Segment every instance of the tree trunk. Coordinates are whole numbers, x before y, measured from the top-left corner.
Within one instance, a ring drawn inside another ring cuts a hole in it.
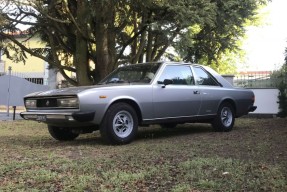
[[[132,64],[136,62],[135,59],[135,57],[137,53],[137,48],[138,38],[136,38],[131,45],[131,55],[132,59],[131,57],[130,61]],[[133,28],[134,34],[136,34],[138,30],[137,17],[137,13],[135,12],[133,12]]]
[[[86,35],[87,31],[86,20],[86,13],[87,11],[86,6],[84,1],[77,1],[77,21],[80,30],[77,30],[76,35],[76,47],[74,59],[74,64],[76,67],[76,73],[78,84],[79,85],[91,85],[92,83],[91,79],[89,77],[89,68],[88,49],[88,45],[87,41],[83,35]]]
[[[107,73],[103,75],[105,76],[107,75],[117,67],[116,58],[116,40],[115,23],[115,12],[114,7],[115,6],[111,5],[110,10],[109,8],[110,12],[108,19],[107,20],[108,26],[108,30],[106,36],[107,34],[108,44],[108,52],[109,62],[107,68]]]
[[[97,61],[96,59],[96,73],[97,71],[96,77],[96,81],[97,81],[105,77],[108,72],[108,71],[107,67],[110,62],[109,61],[108,42],[107,33],[107,29],[104,23],[97,23],[96,28],[97,32],[96,43],[97,47],[96,48]]]
[[[152,37],[154,37],[151,29],[149,27],[148,33],[148,37],[146,51],[146,62],[150,62],[151,60],[152,50],[153,46],[153,42],[154,38]]]
[[[104,3],[100,1],[98,2],[97,3],[97,9],[96,24],[95,28],[96,32],[96,57],[97,55],[96,64],[96,81],[98,81],[102,79],[115,67],[114,65],[116,57],[116,53],[115,46],[116,45],[115,40],[114,24],[115,16],[114,6],[112,3],[108,4],[107,3],[103,4]]]

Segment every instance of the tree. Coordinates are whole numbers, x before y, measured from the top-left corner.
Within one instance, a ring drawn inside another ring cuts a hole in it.
[[[280,110],[278,114],[279,117],[287,117],[287,47],[285,50],[285,62],[281,68],[277,73],[277,78],[279,78],[279,82],[277,85],[277,87],[279,91],[278,99],[279,109]]]
[[[219,62],[227,51],[232,52],[236,46],[236,40],[243,35],[243,24],[255,15],[255,11],[260,3],[264,3],[268,0],[245,0],[241,1],[231,0],[180,0],[176,1],[170,0],[148,0],[144,1],[136,0],[131,1],[127,0],[41,0],[5,0],[0,7],[0,21],[4,23],[0,28],[1,42],[7,44],[1,47],[7,56],[15,61],[24,60],[27,53],[47,61],[51,67],[55,67],[72,85],[88,85],[96,82],[122,63],[137,63],[147,61],[159,61],[166,53],[167,48],[173,47],[185,61],[204,61],[210,65],[215,62],[217,67],[221,66]],[[40,37],[46,44],[46,48],[31,49],[14,37],[15,33],[25,35],[27,40],[33,37]],[[76,79],[72,79],[67,74],[67,70],[76,73]],[[21,29],[21,25],[29,26],[25,33]],[[165,57],[175,58],[175,54],[170,54]],[[13,51],[18,55],[10,55]]]
[[[242,50],[240,50],[241,40],[244,35],[246,25],[257,19],[258,20],[256,12],[261,5],[267,3],[267,1],[261,1],[247,0],[241,1],[231,0],[227,1],[223,0],[214,0],[213,2],[217,8],[212,22],[204,23],[204,25],[197,25],[189,27],[187,32],[177,46],[182,57],[187,61],[198,63],[203,63],[210,66],[220,72],[235,73],[235,66],[230,65],[232,60],[241,60],[244,54]]]

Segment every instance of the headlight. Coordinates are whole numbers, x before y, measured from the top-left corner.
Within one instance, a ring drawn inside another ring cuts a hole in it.
[[[37,101],[36,100],[28,99],[26,100],[25,101],[25,107],[28,108],[36,108],[37,106]]]
[[[73,108],[78,108],[79,104],[78,102],[78,98],[64,98],[60,99],[57,99],[57,106],[59,107],[61,107],[66,108],[64,107]]]

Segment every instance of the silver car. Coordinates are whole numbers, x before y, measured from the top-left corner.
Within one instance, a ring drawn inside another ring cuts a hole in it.
[[[125,144],[131,142],[135,137],[137,133],[139,125],[159,124],[163,127],[173,128],[176,124],[198,122],[211,123],[213,127],[216,131],[230,131],[234,124],[236,118],[247,114],[257,109],[254,105],[255,97],[253,92],[247,89],[235,88],[220,75],[210,68],[196,64],[169,62],[158,62],[156,63],[149,63],[129,65],[118,68],[109,75],[98,84],[93,86],[76,87],[39,92],[28,95],[24,98],[26,112],[20,113],[23,119],[39,121],[48,124],[48,130],[52,137],[58,140],[73,140],[82,133],[90,133],[94,131],[99,130],[105,141],[112,144]]]

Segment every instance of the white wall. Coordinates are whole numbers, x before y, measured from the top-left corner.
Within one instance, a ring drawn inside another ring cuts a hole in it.
[[[257,109],[253,112],[250,114],[277,114],[279,111],[279,104],[277,103],[278,99],[279,90],[277,89],[263,89],[259,88],[261,89],[250,89],[254,92],[255,96],[255,104],[253,104],[257,106]]]

